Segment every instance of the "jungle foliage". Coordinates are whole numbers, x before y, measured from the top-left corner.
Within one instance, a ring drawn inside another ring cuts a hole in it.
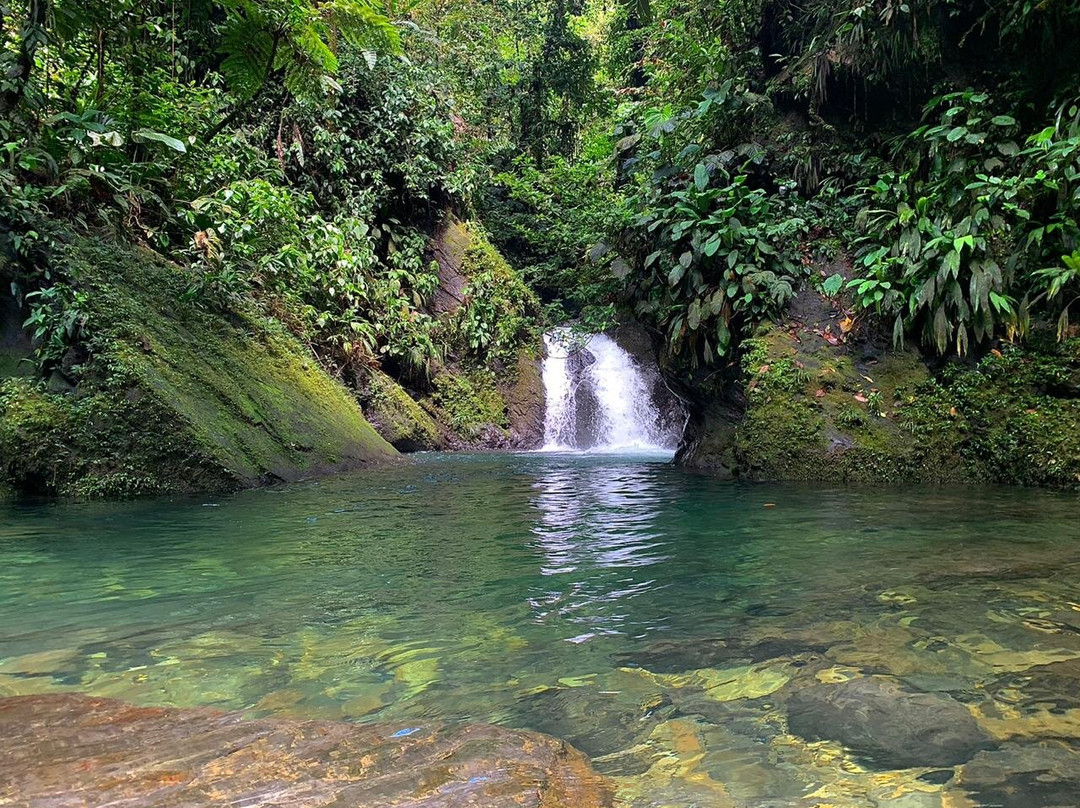
[[[139,0],[5,0],[0,6],[0,274],[26,312],[41,373],[60,371],[77,384],[79,366],[69,358],[86,349],[92,329],[73,268],[64,264],[64,243],[90,233],[140,242],[195,272],[182,302],[223,312],[253,312],[280,320],[329,367],[375,365],[422,389],[458,342],[457,325],[438,322],[429,305],[439,281],[428,243],[435,223],[451,213],[469,214],[491,175],[490,158],[570,125],[544,75],[579,64],[570,47],[542,48],[551,37],[566,36],[569,14],[560,6],[511,14],[514,31],[536,43],[515,65],[503,64],[481,85],[470,84],[471,52],[452,34],[460,10],[426,3],[402,9],[373,0]],[[466,315],[474,357],[487,362],[487,346],[506,352],[508,334],[531,340],[532,332],[510,327],[491,313],[522,305],[494,288],[472,290]],[[484,40],[506,17],[482,3],[464,22],[483,45],[489,68],[511,51],[512,35]],[[490,102],[520,96],[515,120],[505,126],[491,116]]]
[[[1050,320],[1062,339],[1073,333],[1080,293],[1080,50],[1080,6],[1070,0],[722,0],[715,2],[552,0],[526,4],[463,0],[418,0],[405,6],[371,0],[4,0],[0,4],[0,240],[5,276],[26,308],[42,371],[58,368],[92,323],[58,248],[72,232],[101,231],[142,242],[195,271],[187,302],[223,311],[249,309],[280,320],[328,365],[377,365],[414,387],[424,387],[451,353],[478,363],[503,361],[536,321],[535,291],[551,321],[574,318],[600,328],[626,307],[663,337],[671,365],[690,374],[735,362],[741,341],[758,321],[779,315],[804,283],[847,300],[862,317],[884,321],[897,343],[912,340],[941,355],[983,351],[997,339],[1022,339],[1033,321]],[[428,247],[437,222],[450,213],[482,219],[492,240],[532,289],[507,291],[491,271],[474,279],[465,313],[448,326],[430,313],[438,278]],[[823,275],[817,267],[847,260],[847,271]]]
[[[1070,316],[1075,316],[1080,162],[1078,131],[1080,56],[1068,44],[1080,31],[1080,9],[1072,2],[995,3],[978,0],[736,0],[706,4],[627,4],[611,29],[613,76],[622,78],[624,99],[616,114],[618,166],[635,219],[616,238],[630,266],[626,289],[636,311],[664,333],[675,365],[690,369],[717,364],[757,320],[778,313],[797,286],[810,280],[834,296],[846,288],[857,310],[886,321],[898,344],[909,338],[942,355],[986,349],[995,338],[1021,339],[1035,318],[1053,320],[1062,339],[1071,333]],[[809,268],[834,258],[841,247],[855,258],[852,272],[820,277]]]

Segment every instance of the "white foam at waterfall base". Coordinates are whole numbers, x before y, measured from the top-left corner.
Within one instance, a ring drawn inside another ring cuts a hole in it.
[[[640,452],[672,454],[679,436],[663,425],[661,414],[652,394],[655,378],[609,336],[602,334],[592,335],[584,346],[569,348],[568,331],[559,329],[545,336],[547,355],[543,364],[543,379],[546,397],[545,435],[543,451]],[[576,357],[574,353],[581,350],[587,352]]]

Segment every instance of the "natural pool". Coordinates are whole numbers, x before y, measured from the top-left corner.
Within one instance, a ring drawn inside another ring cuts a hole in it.
[[[552,733],[585,750],[631,806],[878,806],[926,808],[1077,806],[1080,800],[1080,502],[1076,496],[1024,490],[891,490],[731,484],[677,470],[655,456],[525,454],[417,457],[396,467],[222,498],[98,505],[7,505],[0,512],[0,695],[74,690],[147,704],[222,707],[262,716],[297,716],[369,721],[483,721]]]

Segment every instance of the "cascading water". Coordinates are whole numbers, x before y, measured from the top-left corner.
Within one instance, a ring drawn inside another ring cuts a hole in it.
[[[584,345],[573,343],[568,330],[559,329],[544,336],[548,354],[542,366],[546,397],[545,437],[543,451],[623,451],[628,450],[673,451],[678,442],[683,420],[678,412],[665,412],[658,402],[657,389],[661,387],[657,371],[643,367],[611,337],[603,334],[592,335]]]

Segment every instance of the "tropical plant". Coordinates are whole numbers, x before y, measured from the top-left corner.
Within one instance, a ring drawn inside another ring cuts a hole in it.
[[[339,38],[361,52],[369,66],[374,67],[380,52],[394,52],[400,48],[400,37],[397,29],[372,0],[329,0],[322,2],[302,0],[220,0],[227,18],[221,33],[221,70],[229,86],[240,102],[205,134],[204,139],[209,141],[237,120],[261,94],[274,74],[281,73],[286,89],[295,96],[319,95],[341,88],[334,78],[339,66],[337,51]]]
[[[1024,301],[1031,273],[1051,255],[1074,249],[1079,233],[1074,216],[1080,208],[1080,150],[1075,121],[1063,120],[1020,143],[1018,119],[994,111],[990,95],[968,91],[934,98],[927,106],[928,121],[900,143],[899,156],[909,164],[904,172],[884,175],[867,191],[872,205],[860,215],[866,229],[859,258],[863,274],[849,283],[860,305],[892,320],[894,339],[898,343],[912,331],[941,354],[951,349],[960,354],[999,333],[1012,337],[1026,330],[1029,304]]]

